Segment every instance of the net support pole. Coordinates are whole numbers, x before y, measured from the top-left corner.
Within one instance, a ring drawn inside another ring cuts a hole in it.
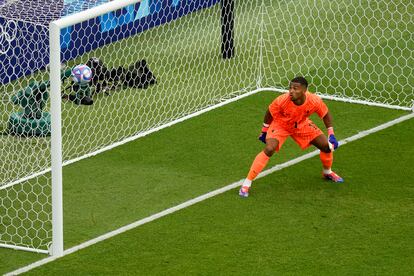
[[[234,0],[221,0],[221,33],[222,39],[221,46],[222,56],[225,60],[233,57],[235,53],[234,38]]]
[[[62,142],[61,119],[61,80],[60,33],[60,27],[53,22],[49,24],[50,47],[50,91],[51,113],[51,165],[52,187],[52,244],[50,250],[50,254],[57,257],[63,256],[63,207],[62,184]]]

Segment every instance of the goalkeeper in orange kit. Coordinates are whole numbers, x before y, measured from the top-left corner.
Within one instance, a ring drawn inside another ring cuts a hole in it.
[[[290,81],[289,92],[278,97],[270,104],[265,116],[261,135],[258,139],[266,144],[264,150],[257,155],[251,167],[247,177],[244,181],[239,191],[240,197],[248,197],[252,182],[265,167],[269,159],[274,153],[279,151],[285,140],[290,136],[303,150],[312,144],[320,150],[320,157],[323,167],[323,177],[334,182],[344,182],[342,178],[331,170],[333,159],[333,152],[339,145],[335,137],[332,122],[332,117],[327,107],[320,97],[307,91],[308,83],[304,77],[297,77]],[[328,135],[328,139],[323,133],[308,117],[315,112],[323,121],[327,129]]]

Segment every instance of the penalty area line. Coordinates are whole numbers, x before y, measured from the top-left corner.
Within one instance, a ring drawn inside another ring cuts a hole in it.
[[[5,274],[6,275],[18,275],[51,262],[57,259],[75,252],[130,230],[178,211],[215,196],[236,188],[241,185],[244,179],[242,179],[233,183],[213,191],[197,197],[170,208],[164,210],[160,212],[127,225],[78,245],[70,248],[64,251],[62,256],[51,256],[38,261],[26,266]],[[370,129],[362,131],[357,134],[344,139],[339,142],[341,146],[387,128],[407,120],[414,118],[414,113],[412,113],[403,116]],[[315,150],[311,152],[286,162],[275,166],[260,173],[257,178],[261,178],[273,173],[311,158],[319,154],[319,150]]]

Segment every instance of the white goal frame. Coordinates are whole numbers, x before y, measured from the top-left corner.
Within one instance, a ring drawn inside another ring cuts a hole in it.
[[[286,92],[284,88],[267,87],[261,87],[262,74],[264,73],[263,64],[263,54],[259,58],[259,65],[257,78],[256,89],[243,94],[221,103],[207,108],[169,123],[132,137],[128,137],[121,141],[96,151],[63,163],[62,158],[62,129],[61,106],[62,102],[61,95],[61,90],[62,86],[61,79],[61,30],[65,28],[76,24],[120,9],[133,4],[141,2],[141,0],[115,0],[95,7],[54,21],[49,24],[50,69],[50,87],[51,139],[51,168],[3,186],[0,189],[6,188],[51,171],[52,181],[52,242],[49,251],[21,247],[21,246],[6,245],[0,244],[0,247],[5,247],[42,253],[48,253],[55,257],[63,256],[64,252],[63,231],[63,205],[62,172],[63,166],[100,153],[164,128],[201,114],[205,112],[245,97],[264,91]],[[406,107],[352,99],[333,96],[321,95],[321,97],[326,99],[396,109],[410,111],[414,112],[414,104],[410,107]],[[259,30],[263,35],[264,30],[262,26]],[[263,47],[261,42],[259,47]]]

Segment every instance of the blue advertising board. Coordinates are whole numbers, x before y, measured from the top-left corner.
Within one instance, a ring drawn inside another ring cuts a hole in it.
[[[49,62],[49,43],[47,26],[50,21],[92,6],[106,2],[109,0],[69,0],[53,1],[53,8],[46,9],[48,14],[44,14],[44,7],[46,0],[35,2],[38,4],[21,4],[26,0],[11,1],[9,5],[6,0],[0,0],[0,83],[5,84],[22,76],[32,74],[46,66]],[[118,11],[109,13],[82,23],[63,29],[61,33],[62,61],[64,62],[75,58],[85,53],[102,46],[128,37],[176,19],[198,10],[205,9],[217,4],[220,0],[142,0],[141,2],[127,7]],[[22,5],[26,8],[21,9]]]

